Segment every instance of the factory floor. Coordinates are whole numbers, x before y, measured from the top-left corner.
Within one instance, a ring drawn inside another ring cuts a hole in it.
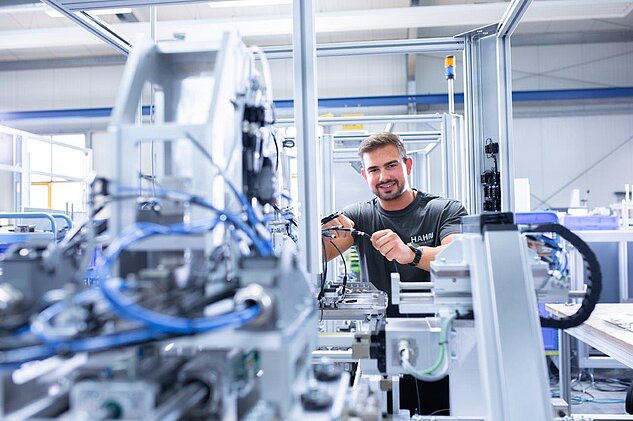
[[[580,378],[577,369],[573,373],[573,379],[571,385],[571,414],[605,414],[622,415],[627,414],[625,410],[625,399],[628,387],[633,380],[633,370],[629,369],[583,369]],[[550,371],[551,379],[550,384],[553,397],[559,397],[559,389],[558,374]],[[629,417],[619,419],[633,419],[633,414]]]

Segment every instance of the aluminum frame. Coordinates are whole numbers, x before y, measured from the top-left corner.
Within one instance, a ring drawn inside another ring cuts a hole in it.
[[[127,56],[130,52],[132,48],[131,42],[108,26],[104,21],[82,10],[90,7],[81,3],[76,7],[66,8],[64,0],[40,0],[45,4],[64,15],[73,22],[99,38],[119,52]],[[108,8],[102,5],[100,8]],[[106,3],[104,2],[94,2],[97,3]]]
[[[293,0],[293,38],[294,100],[296,123],[298,164],[304,171],[298,175],[299,183],[299,199],[302,207],[299,213],[299,227],[301,256],[307,270],[316,286],[322,257],[320,223],[317,210],[321,209],[317,183],[319,154],[317,142],[317,111],[316,40],[314,25],[314,8],[312,0]]]
[[[491,166],[486,160],[484,145],[488,137],[499,144],[499,169],[501,180],[501,211],[514,211],[514,167],[512,121],[512,90],[510,40],[512,34],[533,0],[513,0],[506,10],[499,24],[486,26],[460,35],[464,40],[464,60],[465,76],[464,80],[465,112],[467,119],[467,135],[471,150],[467,153],[473,165],[468,170],[470,178],[480,187],[469,193],[469,212],[478,213],[483,210],[483,195],[481,189],[480,174]]]

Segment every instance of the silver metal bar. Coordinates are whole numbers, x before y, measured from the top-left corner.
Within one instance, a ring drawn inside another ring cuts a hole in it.
[[[406,300],[409,299],[413,300],[424,299],[433,299],[434,295],[434,293],[430,292],[426,293],[422,292],[401,292],[400,298],[401,302]]]
[[[316,284],[321,262],[321,237],[318,210],[320,209],[317,183],[318,173],[317,157],[319,153],[317,138],[317,89],[316,66],[316,49],[313,0],[293,0],[293,52],[294,74],[294,105],[296,121],[298,164],[302,170],[298,174],[300,190],[299,197],[301,208],[299,218],[301,254],[311,279]]]
[[[624,241],[618,241],[618,254],[619,288],[619,301],[624,303],[628,302],[629,296],[628,273],[628,243]],[[628,212],[628,209],[623,209],[624,212]]]
[[[452,38],[428,38],[422,39],[387,41],[337,43],[321,44],[316,46],[316,56],[321,57],[345,56],[358,55],[385,55],[419,53],[458,52],[464,50],[464,45],[463,40]],[[292,58],[292,49],[289,45],[288,46],[274,47],[262,48],[268,59],[285,59]]]
[[[171,5],[175,4],[208,2],[208,0],[56,0],[60,3],[69,9],[69,10],[76,11],[92,9],[104,9],[126,7],[147,7],[153,5]]]
[[[324,134],[321,138],[319,143],[320,153],[319,157],[321,161],[319,167],[323,173],[321,192],[322,195],[321,200],[320,217],[332,214],[335,210],[335,193],[336,185],[334,177],[334,136],[330,134]],[[332,259],[327,264],[327,271],[330,279],[336,279],[338,275],[338,266],[337,259]]]
[[[415,289],[431,289],[435,286],[433,282],[401,282],[399,285],[402,291],[406,290]]]
[[[571,415],[571,407],[570,403],[571,393],[570,387],[571,373],[571,359],[570,336],[563,330],[559,330],[559,374],[560,396],[568,404],[568,411]]]
[[[480,133],[480,114],[476,104],[479,93],[477,61],[477,56],[478,44],[468,37],[466,41],[466,47],[463,54],[464,76],[464,114],[470,116],[466,119],[465,142],[469,155],[464,159],[470,163],[467,178],[471,186],[470,191],[470,199],[466,208],[469,214],[475,214],[479,213],[483,210],[482,201],[482,191],[480,179],[476,176],[481,173],[481,163],[479,157],[475,151],[479,151],[478,144],[478,140]]]
[[[396,133],[401,137],[403,141],[407,141],[425,139],[438,139],[441,135],[441,131],[438,130],[434,131],[421,131],[399,132]],[[333,136],[338,140],[343,140],[350,139],[363,138],[367,136],[359,136],[358,134],[348,133],[338,133]]]
[[[418,115],[386,115],[364,116],[329,117],[323,117],[318,119],[318,124],[325,126],[329,125],[333,125],[359,123],[395,123],[400,122],[417,123],[415,122],[424,123],[442,123],[442,114],[420,114]],[[284,118],[276,120],[276,125],[282,126],[295,124],[295,118]]]
[[[131,52],[132,44],[121,35],[117,33],[101,20],[83,11],[83,8],[79,8],[67,9],[59,5],[59,3],[52,0],[40,0],[57,11],[61,13],[76,24],[90,32],[122,54],[127,55]]]
[[[510,36],[497,37],[497,77],[499,140],[499,169],[501,180],[501,211],[506,212],[510,212],[514,211],[514,157],[512,111],[512,84],[510,42]]]
[[[192,408],[198,404],[204,399],[208,392],[202,384],[196,383],[191,383],[180,390],[155,410],[153,420],[168,421],[175,421],[180,419]]]
[[[342,362],[346,362],[357,361],[352,358],[352,350],[350,349],[348,350],[316,350],[312,351],[312,357],[315,359],[324,358],[328,358],[334,361]]]
[[[497,31],[497,36],[502,37],[509,37],[513,34],[525,13],[531,4],[533,0],[513,0],[504,13],[499,23]]]

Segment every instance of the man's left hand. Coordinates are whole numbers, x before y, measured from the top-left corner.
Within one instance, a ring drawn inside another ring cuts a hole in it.
[[[412,262],[415,256],[415,254],[402,240],[396,233],[389,229],[374,232],[371,238],[372,245],[386,258],[390,261],[394,260],[401,264],[407,264]]]

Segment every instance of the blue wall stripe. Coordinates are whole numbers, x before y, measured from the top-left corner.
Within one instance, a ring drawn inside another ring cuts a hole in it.
[[[344,108],[382,106],[395,106],[412,104],[419,105],[427,105],[448,104],[448,94],[427,94],[425,95],[405,95],[328,98],[319,99],[318,103],[320,108]],[[513,92],[512,97],[514,102],[545,101],[561,101],[587,99],[608,99],[633,97],[633,87],[618,87],[616,88],[599,88],[560,90],[519,91]],[[85,118],[104,117],[110,116],[113,108],[90,108],[84,109],[46,110],[36,111],[0,112],[0,120],[44,119],[67,118],[74,118],[81,117]],[[285,109],[293,107],[293,100],[274,101],[276,108]],[[455,94],[455,102],[463,103],[463,94]],[[150,106],[143,106],[143,115],[149,115]]]

